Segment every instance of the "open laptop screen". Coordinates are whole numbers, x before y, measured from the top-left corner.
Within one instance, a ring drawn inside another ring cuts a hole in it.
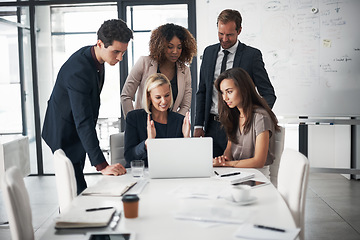
[[[198,177],[209,177],[213,174],[212,157],[212,138],[208,137],[202,138],[169,138],[149,139],[147,148],[148,156],[148,165],[150,178],[175,178]]]

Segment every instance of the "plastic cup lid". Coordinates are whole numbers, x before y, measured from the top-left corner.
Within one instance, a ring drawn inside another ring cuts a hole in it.
[[[135,194],[127,194],[123,196],[122,199],[123,202],[134,202],[139,201],[139,197]]]

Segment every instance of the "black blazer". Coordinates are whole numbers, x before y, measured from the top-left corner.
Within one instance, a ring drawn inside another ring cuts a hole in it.
[[[125,136],[124,156],[126,161],[126,167],[130,167],[130,162],[133,160],[140,159],[145,161],[145,165],[148,166],[147,157],[147,151],[145,145],[145,141],[147,138],[147,112],[143,109],[139,109],[128,112],[126,119]],[[166,133],[161,133],[157,132],[156,138],[178,138],[183,137],[182,128],[184,116],[178,113],[172,111],[168,111],[168,117]],[[163,149],[166,151],[176,151],[173,149]]]
[[[96,130],[96,123],[98,118],[100,103],[100,94],[99,77],[95,63],[91,55],[91,45],[80,49],[71,56],[64,64],[59,71],[56,82],[49,100],[43,127],[42,137],[53,152],[61,148],[73,163],[77,163],[85,159],[85,154],[87,153],[93,166],[95,166],[106,161],[102,152],[99,146]]]
[[[220,43],[218,43],[205,48],[200,69],[200,80],[197,93],[196,94],[196,105],[195,126],[205,126],[205,132],[208,125],[209,118],[212,101],[214,74],[217,55],[220,49]],[[276,99],[274,90],[264,66],[261,53],[258,49],[251,47],[239,42],[235,55],[233,67],[240,67],[247,71],[254,82],[260,94],[267,102],[272,109]]]

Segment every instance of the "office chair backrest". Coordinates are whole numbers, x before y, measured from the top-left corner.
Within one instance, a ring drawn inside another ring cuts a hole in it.
[[[6,170],[6,171],[3,177],[2,186],[7,215],[9,222],[11,237],[14,240],[34,240],[34,233],[32,221],[32,216],[29,198],[20,170],[14,166]]]
[[[120,163],[124,166],[126,165],[126,162],[124,156],[124,132],[119,132],[121,133],[118,133],[110,135],[110,148],[111,164]]]
[[[304,215],[307,189],[309,173],[309,161],[304,155],[297,151],[290,149],[285,149],[282,155],[280,164],[279,168],[278,181],[278,190],[286,202],[292,214],[297,227],[301,228],[300,235],[300,239],[304,239]]]
[[[283,152],[284,148],[285,134],[285,128],[280,126],[280,131],[275,133],[275,149],[274,153],[275,157],[274,162],[270,165],[269,169],[270,173],[270,180],[275,187],[277,187],[278,177],[279,163],[280,165],[281,156]]]
[[[72,162],[70,160],[62,149],[59,149],[54,152],[55,170],[58,198],[60,209],[63,213],[77,195],[77,188],[74,170]]]

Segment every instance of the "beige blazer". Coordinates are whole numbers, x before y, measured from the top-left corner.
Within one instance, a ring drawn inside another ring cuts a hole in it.
[[[139,109],[143,108],[142,101],[143,93],[145,86],[146,79],[151,75],[157,72],[158,67],[158,63],[149,56],[141,56],[133,67],[130,73],[127,78],[124,86],[121,93],[121,102],[125,118],[128,112],[134,109],[133,100],[134,102],[136,90],[137,91],[135,105],[135,109]],[[185,70],[180,68],[179,64],[177,64],[177,72],[178,94],[173,106],[172,110],[181,114],[184,115],[188,112],[191,106],[192,89],[191,86],[191,76],[189,67],[185,66]]]

